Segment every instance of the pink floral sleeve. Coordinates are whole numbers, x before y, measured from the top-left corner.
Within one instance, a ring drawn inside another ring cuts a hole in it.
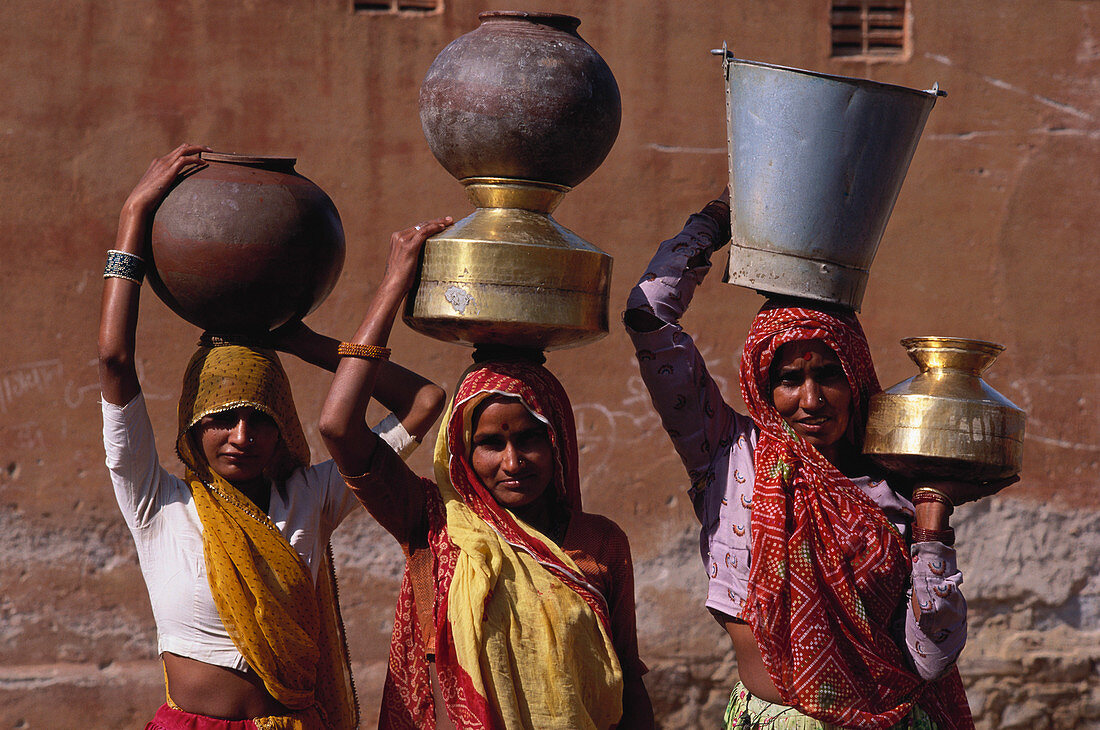
[[[967,639],[967,604],[959,588],[963,580],[957,566],[955,550],[939,542],[920,542],[912,545],[912,591],[920,610],[919,618],[914,617],[912,609],[907,612],[905,627],[906,647],[920,676],[926,680],[941,676],[957,659]]]

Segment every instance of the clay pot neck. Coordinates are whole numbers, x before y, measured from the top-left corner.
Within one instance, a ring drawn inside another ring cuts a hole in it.
[[[962,371],[978,377],[992,364],[1000,353],[1004,350],[1003,346],[986,341],[946,337],[918,337],[901,340],[901,344],[923,372],[938,370],[949,370]]]
[[[268,170],[287,173],[295,173],[294,167],[296,163],[296,158],[292,157],[269,156],[265,155],[247,155],[231,153],[209,152],[201,152],[201,158],[205,161],[243,165]]]
[[[484,11],[478,17],[482,24],[493,22],[510,21],[522,21],[549,26],[555,29],[575,35],[581,21],[576,17],[563,14],[544,12],[510,11]]]

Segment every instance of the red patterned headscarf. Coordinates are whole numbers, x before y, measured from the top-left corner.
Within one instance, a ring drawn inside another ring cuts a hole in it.
[[[546,425],[554,456],[555,466],[552,484],[548,487],[570,512],[581,510],[576,431],[572,409],[566,394],[558,379],[540,365],[519,360],[484,362],[468,371],[456,391],[453,410],[447,428],[449,448],[453,458],[449,466],[451,482],[467,504],[479,517],[492,526],[512,544],[521,545],[534,555],[548,554],[541,542],[536,544],[523,530],[518,529],[510,512],[498,504],[476,475],[471,462],[473,419],[478,406],[491,396],[498,395],[519,400],[536,419]]]
[[[765,305],[755,319],[745,344],[740,373],[742,395],[751,417],[760,429],[751,516],[752,554],[748,602],[743,614],[751,627],[769,673],[784,702],[819,720],[846,727],[889,728],[905,717],[916,702],[944,729],[974,727],[957,670],[930,684],[911,671],[888,629],[895,610],[904,602],[911,569],[905,541],[875,502],[786,424],[772,403],[770,370],[775,354],[784,343],[820,339],[838,355],[852,392],[848,438],[854,448],[861,448],[869,398],[880,390],[865,335],[854,314],[844,311],[829,312],[772,302]]]

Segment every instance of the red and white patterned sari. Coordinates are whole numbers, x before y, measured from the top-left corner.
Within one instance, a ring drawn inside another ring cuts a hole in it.
[[[923,681],[908,665],[888,627],[896,610],[905,599],[910,567],[905,539],[870,498],[785,423],[771,402],[770,367],[779,346],[796,340],[821,340],[838,354],[852,390],[849,441],[860,448],[870,397],[880,390],[864,333],[854,314],[783,306],[771,302],[756,316],[745,344],[740,373],[742,396],[759,430],[751,523],[753,561],[744,616],[750,625],[768,671],[784,702],[814,718],[844,727],[889,728],[904,718],[916,702],[945,730],[974,727],[957,669],[932,682]]]

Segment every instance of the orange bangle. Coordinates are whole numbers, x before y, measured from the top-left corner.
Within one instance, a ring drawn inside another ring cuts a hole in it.
[[[341,342],[337,349],[337,355],[344,357],[353,357],[376,360],[385,360],[389,359],[391,352],[391,348],[374,345],[367,345],[345,342]]]
[[[945,505],[947,509],[947,514],[952,515],[954,508],[953,503],[949,497],[941,491],[930,487],[920,487],[913,491],[912,500],[913,505],[930,502],[937,502]]]

